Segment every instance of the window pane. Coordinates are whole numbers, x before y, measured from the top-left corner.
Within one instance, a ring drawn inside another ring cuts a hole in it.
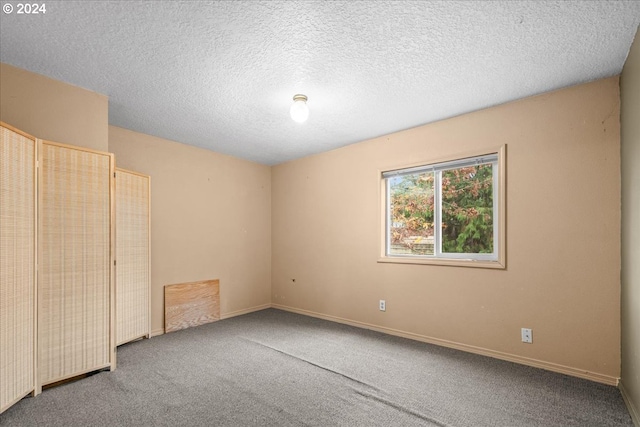
[[[390,216],[388,225],[389,230],[388,255],[434,255],[434,172],[423,172],[396,177],[389,178],[389,208]]]
[[[493,253],[493,221],[494,217],[493,208],[493,169],[492,164],[481,164],[483,165],[446,170],[442,172],[442,253]]]

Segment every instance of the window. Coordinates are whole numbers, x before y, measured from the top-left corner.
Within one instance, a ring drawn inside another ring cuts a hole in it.
[[[430,263],[504,268],[504,190],[501,179],[503,156],[503,147],[495,152],[435,163],[381,172],[384,213],[383,252],[381,262]]]

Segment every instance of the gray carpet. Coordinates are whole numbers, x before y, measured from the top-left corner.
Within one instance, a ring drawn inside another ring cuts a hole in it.
[[[632,422],[617,388],[559,374],[277,310],[270,309],[121,346],[118,351],[118,369],[114,372],[102,372],[85,379],[46,390],[37,398],[25,398],[0,416],[1,427],[20,426],[438,426],[632,426]]]

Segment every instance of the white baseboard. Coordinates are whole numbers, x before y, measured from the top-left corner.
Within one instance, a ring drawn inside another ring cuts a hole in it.
[[[150,336],[150,338],[153,337],[161,335],[163,335],[165,332],[164,328],[160,329],[159,329],[151,331]]]
[[[633,422],[636,427],[640,427],[640,408],[636,407],[625,389],[623,379],[620,379],[618,386],[624,401],[631,416]]]
[[[571,367],[492,350],[446,340],[426,336],[394,329],[315,312],[291,307],[277,304],[271,304],[272,308],[274,308],[331,321],[346,324],[357,327],[376,331],[392,335],[437,345],[472,353],[491,357],[524,365],[543,369],[589,380],[609,385],[618,386],[619,378],[597,373],[587,371]]]
[[[246,314],[257,311],[273,307],[269,302],[269,304],[265,304],[235,311],[227,313],[221,314],[220,319],[221,320],[241,315]],[[152,331],[149,337],[153,337],[163,335],[165,332],[164,328],[158,329]]]
[[[253,312],[262,310],[267,309],[272,307],[272,304],[268,303],[269,304],[265,304],[235,311],[222,314],[221,315],[220,320],[226,319],[237,316],[247,314]]]

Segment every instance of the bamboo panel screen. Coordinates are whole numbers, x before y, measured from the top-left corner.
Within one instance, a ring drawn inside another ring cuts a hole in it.
[[[2,125],[0,129],[0,414],[14,403],[35,389],[34,369],[35,355],[35,295],[36,235],[35,231],[36,197],[35,163],[36,145],[35,139],[27,137]]]
[[[150,335],[150,252],[149,248],[150,212],[150,180],[148,176],[117,169],[116,174],[116,331],[116,341],[118,345],[143,337]]]
[[[113,167],[113,155],[83,150],[43,141],[41,148],[39,226],[38,331],[39,375],[40,384],[47,384],[109,366],[115,361],[112,353],[111,271],[111,191]]]

